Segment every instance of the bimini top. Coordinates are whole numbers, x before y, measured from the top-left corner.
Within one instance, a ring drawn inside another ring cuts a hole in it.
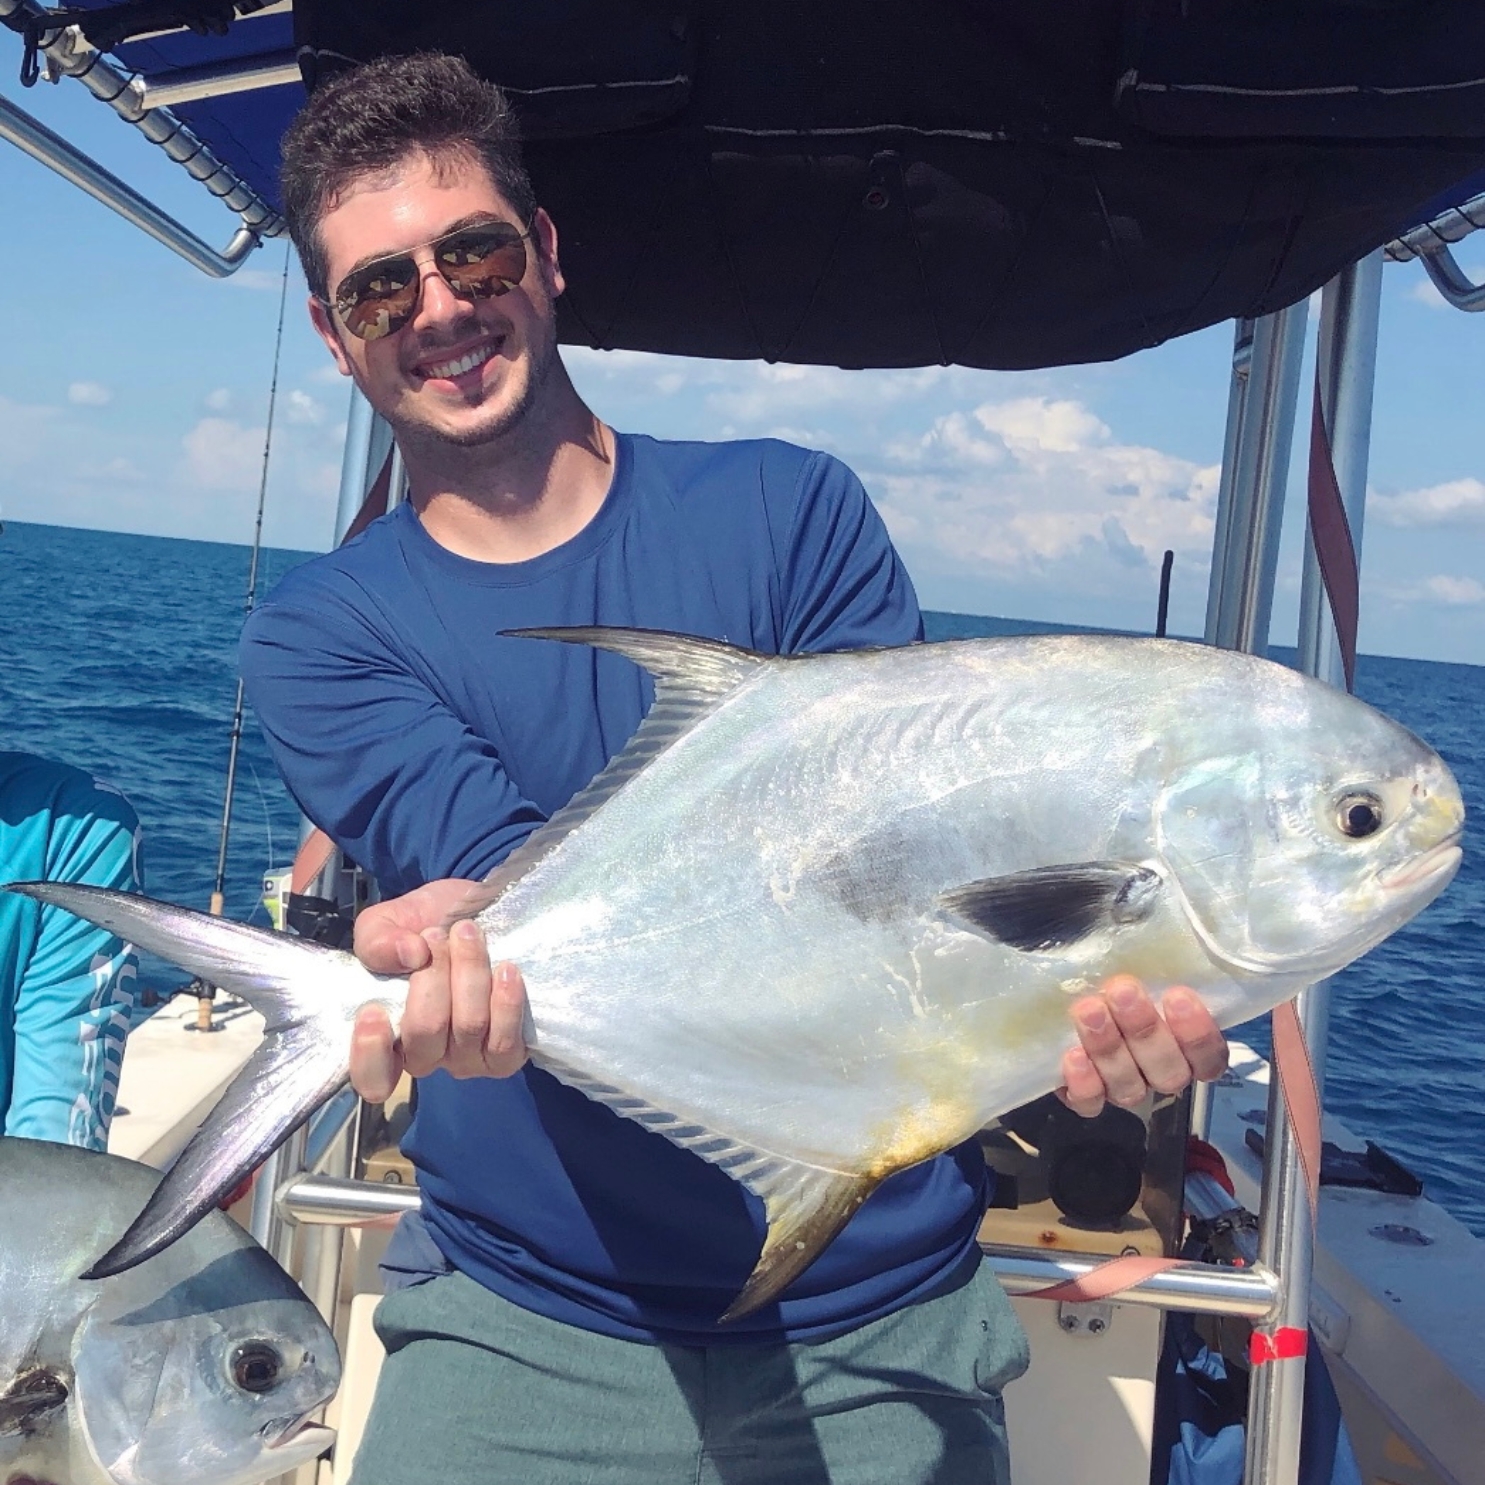
[[[92,39],[169,96],[189,97],[198,69],[235,61],[247,72],[308,81],[372,56],[432,47],[460,52],[509,91],[521,117],[538,196],[558,220],[571,287],[560,306],[564,341],[686,354],[861,366],[947,364],[1015,368],[1114,358],[1223,319],[1267,313],[1307,295],[1342,267],[1437,211],[1459,181],[1485,170],[1485,8],[1475,0],[1312,0],[1289,6],[1238,0],[917,0],[911,5],[848,0],[299,0],[290,8],[257,0],[139,0],[72,10]],[[175,103],[174,110],[261,194],[274,201],[278,137],[305,93],[297,81]]]

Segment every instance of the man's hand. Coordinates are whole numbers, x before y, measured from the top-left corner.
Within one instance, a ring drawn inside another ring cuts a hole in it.
[[[1061,1065],[1065,1085],[1058,1093],[1070,1108],[1086,1117],[1096,1117],[1107,1100],[1125,1108],[1137,1104],[1151,1091],[1177,1093],[1194,1079],[1209,1081],[1219,1078],[1228,1065],[1228,1049],[1219,1027],[1195,992],[1180,986],[1167,991],[1158,1010],[1142,984],[1131,976],[1120,975],[1104,983],[1098,996],[1085,997],[1071,1008],[1082,1046],[1069,1050]]]
[[[380,1103],[390,1096],[403,1071],[422,1078],[440,1067],[456,1077],[510,1076],[524,1064],[527,1056],[523,1038],[526,998],[520,972],[509,962],[491,967],[483,934],[474,921],[463,918],[446,931],[443,925],[464,902],[472,884],[459,879],[432,882],[403,896],[365,909],[356,919],[354,944],[357,956],[374,972],[409,976],[409,994],[398,1037],[394,1037],[387,1011],[378,1005],[362,1009],[355,1022],[350,1063],[352,1087],[367,1100]]]

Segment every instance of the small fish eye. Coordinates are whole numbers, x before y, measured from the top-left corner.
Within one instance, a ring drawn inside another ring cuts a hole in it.
[[[231,1376],[236,1385],[244,1391],[257,1394],[266,1393],[277,1385],[284,1365],[282,1356],[275,1348],[265,1342],[248,1342],[238,1347],[230,1361]]]
[[[1359,839],[1372,835],[1381,828],[1383,821],[1381,801],[1374,795],[1364,792],[1353,792],[1342,796],[1336,805],[1337,824],[1342,833],[1350,838]]]

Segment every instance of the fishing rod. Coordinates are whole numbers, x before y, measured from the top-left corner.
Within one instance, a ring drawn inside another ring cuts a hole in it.
[[[289,271],[289,254],[286,246],[281,282],[280,297],[255,524],[245,602],[245,615],[250,615],[254,608],[261,547],[261,539],[281,355]],[[211,916],[223,917],[225,904],[225,882],[232,810],[245,707],[244,680],[239,672],[236,689],[215,880],[209,907]],[[211,1019],[216,987],[199,981],[196,1029],[203,1032],[213,1029]]]

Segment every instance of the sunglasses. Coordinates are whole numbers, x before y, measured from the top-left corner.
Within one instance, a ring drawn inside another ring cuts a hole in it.
[[[526,240],[531,232],[506,221],[496,220],[455,229],[429,244],[434,265],[451,290],[460,298],[479,300],[501,296],[519,283],[527,270]],[[372,342],[398,332],[416,315],[421,294],[423,276],[411,252],[383,257],[350,272],[334,290],[333,305],[346,331],[363,341]]]

